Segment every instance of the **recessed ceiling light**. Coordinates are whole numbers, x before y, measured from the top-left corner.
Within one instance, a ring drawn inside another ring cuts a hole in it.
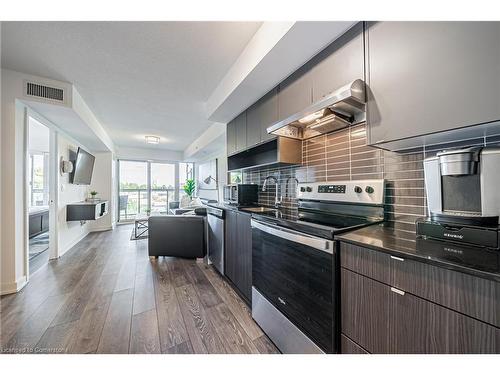
[[[146,143],[153,144],[159,144],[160,140],[160,137],[156,136],[145,136],[146,142]]]

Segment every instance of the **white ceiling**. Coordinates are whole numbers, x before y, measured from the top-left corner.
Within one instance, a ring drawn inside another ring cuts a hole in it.
[[[107,131],[118,147],[146,147],[183,150],[214,122],[207,120],[205,105],[208,98],[248,43],[260,26],[261,22],[2,22],[2,67],[22,72],[72,83]],[[146,134],[160,135],[161,139],[160,146],[150,146],[143,141]]]

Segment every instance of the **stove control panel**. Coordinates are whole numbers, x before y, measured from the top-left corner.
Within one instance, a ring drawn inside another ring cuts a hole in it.
[[[345,194],[346,190],[346,185],[342,185],[336,184],[334,185],[319,185],[318,188],[318,193],[332,193]]]
[[[297,189],[297,198],[305,200],[315,200],[334,201],[354,203],[383,204],[384,200],[385,182],[382,178],[381,180],[367,180],[345,181],[341,181],[314,183],[299,183]]]

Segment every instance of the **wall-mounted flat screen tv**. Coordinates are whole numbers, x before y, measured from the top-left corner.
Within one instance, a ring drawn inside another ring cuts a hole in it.
[[[84,185],[90,185],[92,177],[93,169],[95,161],[95,157],[81,148],[79,147],[77,152],[76,159],[74,164],[73,179],[73,184]]]

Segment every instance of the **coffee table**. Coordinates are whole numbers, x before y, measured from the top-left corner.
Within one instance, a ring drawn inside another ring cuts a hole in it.
[[[156,212],[158,213],[153,213],[149,215],[145,214],[137,214],[134,220],[134,235],[136,239],[141,238],[147,238],[148,236],[148,221],[149,217],[154,216],[162,216],[168,214],[165,212],[166,213],[160,212]]]

